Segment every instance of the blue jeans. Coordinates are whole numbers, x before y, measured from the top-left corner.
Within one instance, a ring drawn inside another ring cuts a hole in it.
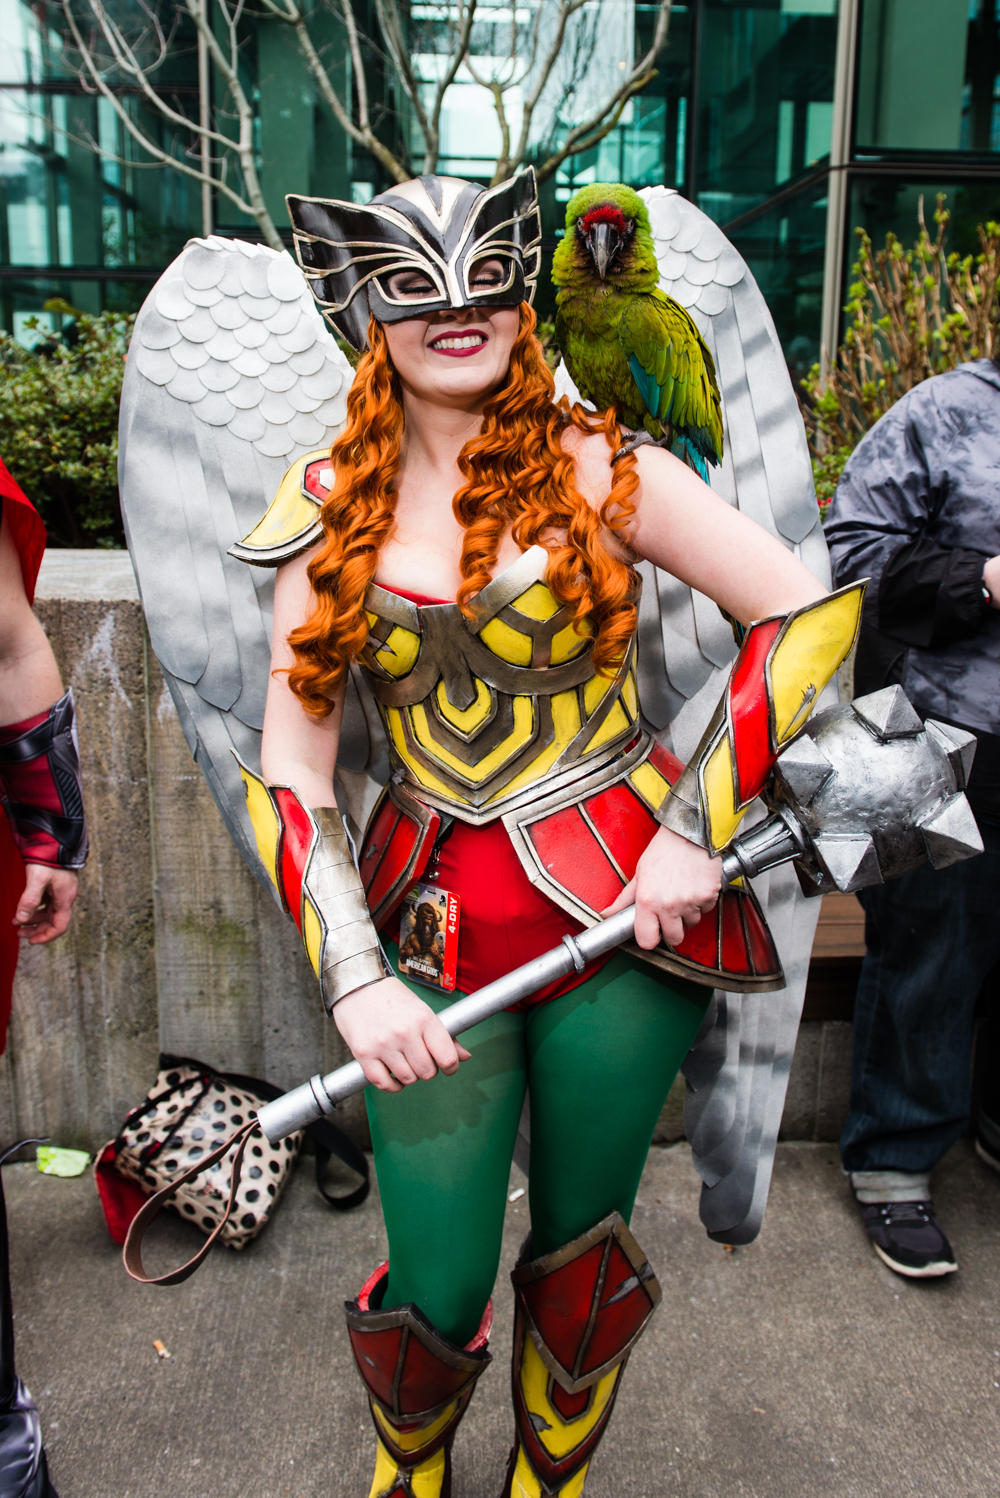
[[[937,872],[928,863],[909,875],[859,893],[866,913],[866,950],[855,1005],[851,1107],[841,1137],[842,1162],[848,1172],[880,1171],[929,1172],[963,1133],[969,1119],[972,1024],[975,1002],[987,975],[1000,958],[1000,826],[980,823],[985,853]],[[984,1111],[993,1118],[1000,1089],[1000,1024],[993,1020],[981,1034],[988,1049]]]

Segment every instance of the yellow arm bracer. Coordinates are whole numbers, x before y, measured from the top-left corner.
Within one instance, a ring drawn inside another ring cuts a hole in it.
[[[759,621],[749,627],[722,698],[694,756],[657,812],[659,822],[715,854],[731,841],[748,806],[762,792],[779,754],[803,730],[818,698],[850,652],[858,635],[865,581],[852,584],[788,614]]]

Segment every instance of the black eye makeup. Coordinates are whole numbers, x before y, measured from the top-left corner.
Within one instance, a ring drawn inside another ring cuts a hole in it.
[[[472,292],[481,294],[500,289],[506,285],[509,275],[509,266],[498,259],[485,259],[476,263],[471,269],[469,276],[469,287]]]
[[[397,272],[388,278],[387,285],[388,295],[395,300],[425,300],[435,297],[439,294],[437,288],[425,274],[415,269]]]

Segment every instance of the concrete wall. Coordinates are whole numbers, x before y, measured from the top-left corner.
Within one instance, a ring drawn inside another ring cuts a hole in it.
[[[9,1043],[0,1065],[0,1140],[49,1134],[55,1142],[93,1149],[108,1139],[155,1079],[159,1051],[169,1050],[288,1087],[349,1058],[336,1030],[322,1015],[316,984],[294,928],[242,864],[185,744],[169,694],[149,648],[128,556],[119,552],[49,552],[45,559],[36,611],[53,645],[64,679],[76,692],[91,849],[70,934],[48,948],[22,948]],[[783,1133],[786,1138],[835,1139],[846,1107],[851,1026],[829,1022],[804,1025],[792,1070]],[[683,1083],[675,1085],[656,1136],[662,1142],[682,1136]],[[343,1111],[342,1126],[362,1143],[368,1138],[362,1102],[356,1098]]]
[[[334,1027],[323,1017],[316,984],[294,928],[242,864],[185,744],[169,694],[149,648],[129,560],[123,553],[49,552],[43,565],[36,610],[76,699],[91,847],[71,932],[47,948],[22,947],[9,1042],[0,1064],[0,1140],[41,1133],[60,1143],[95,1148],[110,1137],[155,1079],[159,1051],[169,1050],[288,1086],[350,1058]],[[364,1138],[363,1103],[356,1099],[343,1110],[343,1126]]]

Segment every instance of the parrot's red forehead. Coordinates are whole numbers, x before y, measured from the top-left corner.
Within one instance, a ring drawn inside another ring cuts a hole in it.
[[[623,236],[628,232],[628,221],[620,209],[610,204],[603,204],[587,212],[579,222],[585,235],[598,223],[605,222],[612,224]]]

